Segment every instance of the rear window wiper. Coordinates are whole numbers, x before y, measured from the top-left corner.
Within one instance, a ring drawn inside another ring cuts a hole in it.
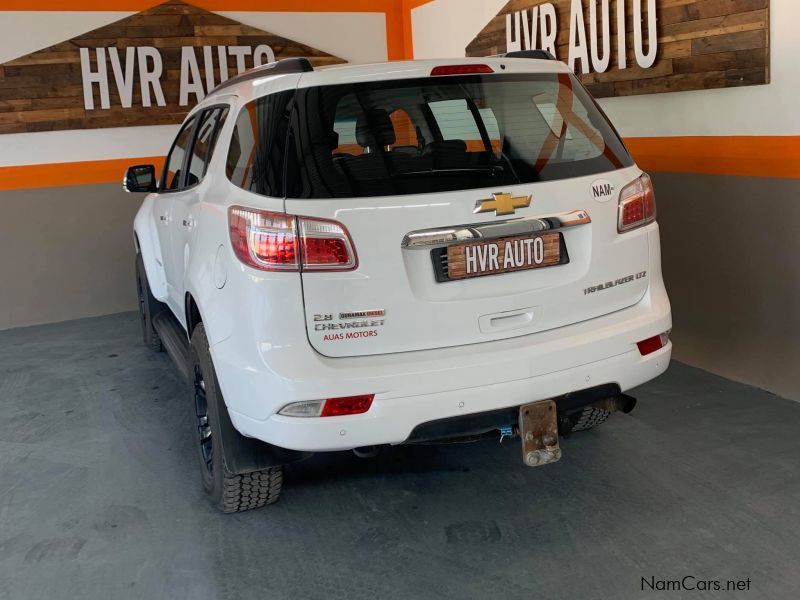
[[[442,174],[447,175],[480,174],[488,175],[493,177],[505,173],[504,167],[497,165],[495,166],[455,168],[440,168],[416,171],[398,172],[397,175],[405,177],[406,176],[410,177],[438,175]]]

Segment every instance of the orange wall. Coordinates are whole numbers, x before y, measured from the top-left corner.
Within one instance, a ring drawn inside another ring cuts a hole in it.
[[[689,137],[654,137],[628,138],[624,141],[639,166],[648,171],[800,179],[800,136],[693,136]]]
[[[671,172],[800,179],[800,136],[773,137],[763,136],[736,136],[710,137],[676,137],[630,138],[625,140],[638,165],[645,170],[655,172]],[[0,190],[24,189],[121,181],[122,174],[127,166],[139,163],[162,163],[163,157],[134,158],[127,159],[5,167],[0,167]]]

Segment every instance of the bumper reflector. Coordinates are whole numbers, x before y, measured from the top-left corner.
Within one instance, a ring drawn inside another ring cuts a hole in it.
[[[657,351],[666,346],[669,341],[669,332],[665,332],[644,340],[637,343],[638,348],[642,357]]]
[[[374,398],[374,394],[365,395],[337,398],[332,398],[326,399],[320,416],[325,417],[358,414],[364,413],[368,411]]]
[[[374,394],[316,400],[295,402],[287,405],[278,412],[282,415],[296,417],[324,417],[360,414],[368,411],[374,398]]]

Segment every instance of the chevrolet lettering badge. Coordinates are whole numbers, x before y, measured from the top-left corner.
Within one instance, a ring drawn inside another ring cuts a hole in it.
[[[494,193],[492,199],[477,200],[474,212],[476,214],[494,211],[496,216],[515,214],[515,209],[528,207],[532,199],[531,195],[526,196],[512,197],[512,194],[506,193]]]

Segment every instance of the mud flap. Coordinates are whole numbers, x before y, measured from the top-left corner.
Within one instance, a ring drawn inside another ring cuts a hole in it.
[[[520,437],[522,441],[522,452],[523,462],[530,467],[540,466],[558,461],[561,457],[561,450],[559,444],[556,403],[552,400],[545,400],[521,406],[519,410],[519,423]]]

